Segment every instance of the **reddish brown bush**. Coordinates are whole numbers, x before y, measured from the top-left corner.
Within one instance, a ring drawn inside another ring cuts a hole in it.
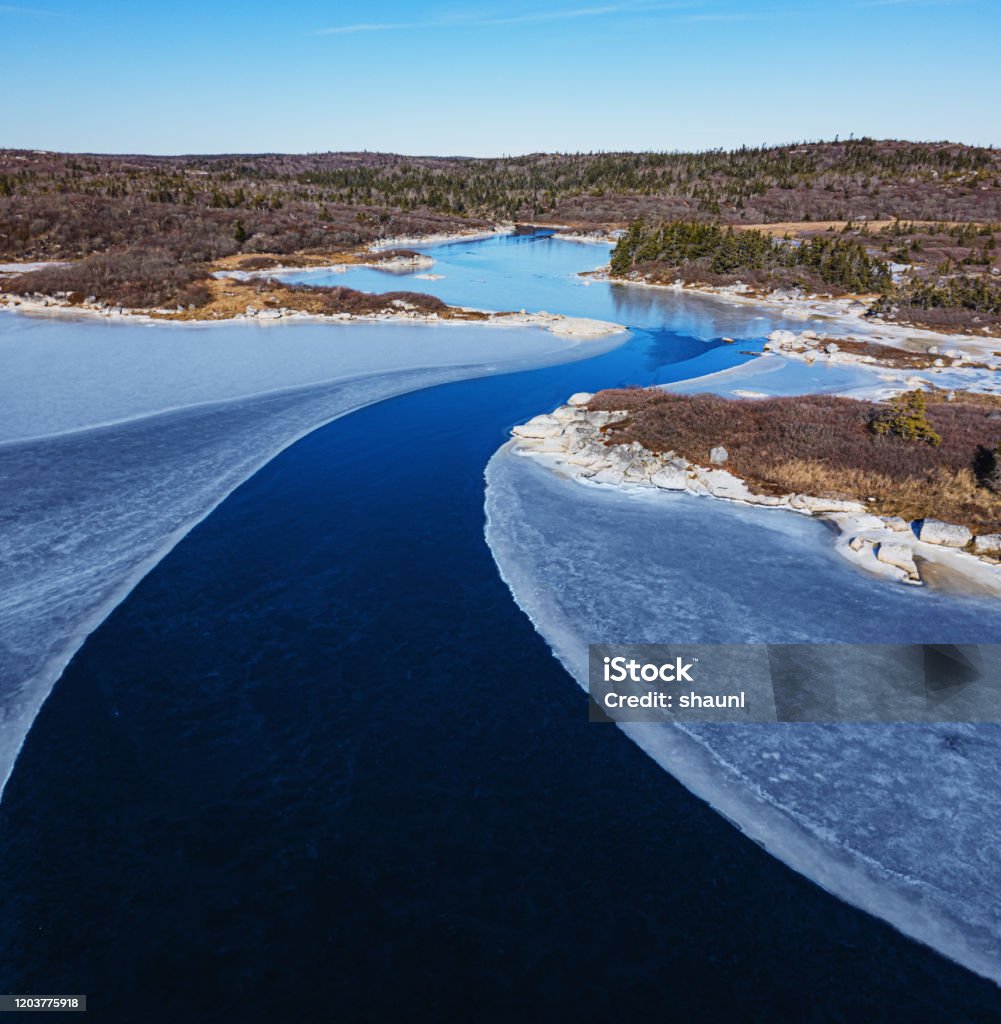
[[[873,431],[870,424],[888,409],[884,404],[823,395],[771,399],[733,400],[707,394],[681,396],[657,390],[627,389],[600,392],[591,400],[590,409],[627,410],[630,418],[605,430],[610,443],[637,441],[655,452],[673,451],[696,463],[709,466],[710,448],[722,444],[730,455],[726,467],[764,493],[802,492],[822,496],[873,500],[874,510],[916,518],[932,515],[969,525],[980,532],[1001,530],[1001,497],[980,484],[977,473],[978,450],[985,446],[993,450],[1001,440],[1001,399],[958,397],[951,402],[936,394],[928,395],[927,419],[943,440],[937,446]]]
[[[165,250],[136,248],[125,251],[94,255],[75,263],[45,268],[18,276],[5,283],[4,288],[10,292],[24,295],[33,294],[77,293],[81,298],[92,296],[111,305],[135,308],[146,308],[181,305],[200,305],[208,300],[207,274],[204,270],[182,265]]]
[[[260,284],[262,289],[279,290],[283,295],[288,296],[290,305],[295,305],[296,297],[309,299],[310,308],[318,312],[335,313],[367,314],[397,310],[405,306],[424,314],[435,312],[441,313],[449,308],[443,301],[433,296],[407,291],[396,291],[384,293],[367,293],[344,287],[316,287],[304,284],[288,285],[270,279]]]

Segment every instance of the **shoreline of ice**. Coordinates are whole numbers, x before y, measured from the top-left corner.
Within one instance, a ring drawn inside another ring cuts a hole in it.
[[[135,312],[122,309],[69,304],[48,298],[35,299],[6,295],[0,291],[0,313],[7,312],[24,316],[137,323],[147,326],[175,326],[180,323],[195,326],[214,326],[232,322],[252,322],[263,326],[288,322],[345,324],[386,323],[419,324],[447,327],[540,327],[560,336],[587,339],[625,332],[627,328],[621,324],[584,317],[573,317],[545,312],[527,313],[497,312],[457,306],[465,312],[484,315],[483,319],[455,319],[440,317],[437,313],[423,314],[402,310],[390,313],[355,314],[351,313],[317,314],[294,310],[265,310],[228,317],[179,320],[168,315],[154,316],[149,311]]]
[[[388,248],[439,245],[444,245],[485,240],[503,235],[512,234],[515,230],[515,224],[511,222],[497,224],[491,229],[475,229],[468,231],[444,232],[411,236],[406,235],[380,239],[370,245],[369,249],[376,252]]]
[[[367,324],[348,330],[310,324],[267,336],[244,324],[207,332],[200,326],[171,325],[155,345],[137,344],[143,326],[21,319],[0,340],[7,371],[0,382],[0,470],[8,486],[0,494],[0,581],[6,597],[0,613],[0,797],[38,710],[80,645],[155,565],[226,497],[284,449],[321,426],[374,402],[443,383],[588,358],[621,344],[627,335],[607,335],[588,341],[541,331],[429,331],[418,325]]]
[[[664,284],[611,276],[606,268],[585,274],[593,279],[631,289],[645,289],[689,295],[734,305],[754,307],[781,312],[792,319],[815,324],[821,329],[824,323],[837,323],[842,327],[848,324],[862,339],[921,351],[932,345],[938,346],[943,344],[961,349],[971,356],[991,357],[1001,345],[1001,338],[995,336],[945,332],[873,318],[867,319],[868,306],[857,297],[836,298],[817,295],[790,295],[780,291],[767,294],[748,294],[751,290],[741,285],[714,286],[706,285]]]
[[[837,553],[863,571],[895,583],[943,585],[1001,597],[1001,536],[996,531],[975,536],[967,528],[930,519],[910,523],[896,516],[875,513],[860,499],[832,499],[804,493],[764,494],[755,491],[723,465],[699,466],[673,452],[653,452],[637,442],[610,445],[601,431],[629,415],[624,411],[591,411],[587,406],[594,395],[578,392],[551,413],[544,413],[513,427],[507,449],[521,457],[533,459],[555,473],[583,486],[635,490],[661,496],[681,492],[765,510],[783,510],[816,517],[832,524],[838,532]]]
[[[871,642],[877,638],[919,642],[929,620],[944,624],[951,640],[970,640],[999,630],[1001,610],[987,611],[982,601],[952,599],[910,587],[873,598],[878,581],[868,581],[815,542],[819,524],[781,511],[770,517],[723,502],[705,503],[681,493],[661,502],[612,488],[581,488],[503,446],[487,465],[486,536],[499,572],[519,605],[581,688],[587,689],[587,642],[675,642],[686,640],[824,641]],[[983,898],[1001,890],[1001,831],[993,825],[992,798],[1001,731],[997,726],[823,726],[803,724],[683,727],[636,722],[622,727],[655,761],[773,855],[846,902],[859,907],[1001,985],[1001,901]],[[727,575],[730,557],[739,558],[740,572]],[[832,587],[839,595],[838,605],[828,602]]]

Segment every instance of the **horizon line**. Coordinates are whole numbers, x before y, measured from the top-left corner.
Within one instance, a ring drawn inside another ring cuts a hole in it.
[[[973,143],[944,138],[931,139],[861,136],[850,135],[846,137],[792,140],[774,143],[768,142],[750,143],[728,146],[723,145],[700,148],[676,148],[620,149],[534,150],[485,155],[454,153],[410,153],[379,149],[244,150],[157,153],[134,150],[125,151],[67,150],[33,146],[0,146],[0,153],[26,153],[68,156],[109,157],[144,157],[156,159],[224,158],[231,157],[274,157],[356,155],[395,157],[406,159],[473,160],[509,160],[540,156],[651,155],[678,155],[720,152],[737,152],[744,149],[781,149],[799,146],[838,145],[863,142],[950,146],[991,150],[1001,148],[1001,143]]]

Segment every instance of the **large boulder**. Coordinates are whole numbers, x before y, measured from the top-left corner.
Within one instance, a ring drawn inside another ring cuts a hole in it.
[[[774,350],[780,350],[794,344],[796,340],[796,336],[792,331],[786,330],[775,330],[770,333],[767,338],[767,343],[764,348]]]
[[[747,495],[742,499],[751,504],[767,507],[778,507],[785,504],[785,498],[780,496],[756,493],[748,491]]]
[[[636,459],[625,470],[624,478],[627,483],[648,483],[651,475],[652,466],[648,461],[641,459]]]
[[[898,516],[888,516],[883,518],[884,525],[891,530],[898,532],[909,532],[911,528],[909,522]]]
[[[551,415],[560,422],[571,422],[576,420],[583,421],[587,413],[582,409],[567,405],[557,408]]]
[[[712,448],[710,452],[710,463],[717,466],[725,464],[728,460],[729,456],[725,447],[721,445]]]
[[[789,506],[795,509],[813,514],[836,513],[855,513],[864,511],[864,507],[861,503],[856,501],[824,498],[801,494],[795,494],[789,500]]]
[[[608,462],[612,467],[620,470],[624,473],[633,465],[636,460],[636,452],[631,446],[625,445],[615,445],[606,448],[606,457]]]
[[[698,479],[703,483],[710,494],[716,497],[730,500],[747,501],[750,495],[747,487],[744,481],[723,470],[697,471]]]
[[[586,421],[596,426],[601,427],[619,421],[627,417],[628,413],[624,411],[614,411],[599,410],[595,411],[586,411]]]
[[[597,429],[587,422],[573,421],[565,426],[564,435],[567,446],[572,450],[582,448],[593,443],[598,436]]]
[[[1001,534],[988,534],[977,536],[974,541],[974,553],[983,556],[988,556],[996,558],[1001,558]]]
[[[920,578],[914,561],[912,549],[908,544],[900,542],[882,542],[876,550],[876,556],[879,561],[904,571],[912,579]]]
[[[625,476],[624,472],[620,469],[611,467],[598,470],[591,478],[593,482],[605,484],[620,485],[624,482]]]
[[[579,392],[570,396],[567,402],[568,405],[577,407],[582,406],[586,406],[594,396],[590,393],[583,392]]]
[[[557,437],[563,432],[563,426],[554,416],[544,414],[535,417],[525,424],[515,426],[512,431],[515,436],[524,438],[537,439]]]
[[[685,471],[670,466],[666,466],[650,476],[650,482],[655,486],[662,489],[680,491],[685,490],[688,485],[688,477]]]
[[[920,540],[927,543],[956,548],[963,548],[969,543],[972,537],[971,531],[963,526],[947,523],[931,518],[926,518],[922,523],[917,536]]]

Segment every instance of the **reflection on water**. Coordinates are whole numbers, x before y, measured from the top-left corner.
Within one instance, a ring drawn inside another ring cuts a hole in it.
[[[661,329],[709,342],[726,335],[739,341],[761,340],[771,331],[779,328],[802,329],[804,322],[775,311],[700,295],[681,293],[670,290],[610,283],[580,274],[608,262],[610,247],[564,241],[547,234],[497,236],[487,240],[418,247],[436,260],[431,270],[407,275],[390,275],[368,267],[349,267],[343,272],[296,272],[282,276],[287,280],[334,287],[345,286],[367,291],[409,290],[436,295],[448,303],[501,311],[526,309],[601,319],[652,330]],[[430,281],[424,274],[441,277]]]

